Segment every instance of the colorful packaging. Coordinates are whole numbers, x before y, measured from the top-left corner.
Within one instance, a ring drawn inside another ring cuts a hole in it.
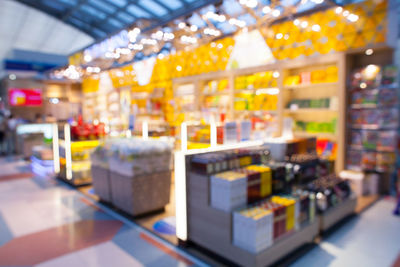
[[[228,212],[232,211],[234,209],[245,206],[247,202],[247,177],[242,173],[230,171],[219,173],[211,176],[211,206],[218,209]]]
[[[397,139],[397,132],[393,130],[394,131],[380,131],[377,145],[377,150],[382,151],[393,151],[396,149]]]
[[[252,208],[246,209],[233,213],[233,244],[239,247],[252,253],[258,253],[263,250],[271,246],[273,242],[273,214],[271,211],[261,207],[256,207]]]
[[[364,130],[366,131],[362,131],[362,144],[364,148],[369,149],[374,149],[374,151],[377,147],[378,139],[379,138],[378,131],[370,131]]]

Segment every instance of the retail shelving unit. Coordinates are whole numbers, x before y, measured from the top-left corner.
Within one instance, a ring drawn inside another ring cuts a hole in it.
[[[192,242],[227,259],[240,266],[267,266],[272,264],[295,250],[308,243],[311,243],[318,234],[320,225],[317,217],[313,220],[302,225],[297,230],[290,232],[275,240],[272,246],[257,253],[252,253],[232,244],[232,237],[233,227],[232,218],[232,213],[219,210],[210,206],[210,177],[193,172],[190,168],[191,157],[197,154],[260,146],[264,142],[260,141],[248,141],[232,145],[225,145],[203,149],[187,151],[180,151],[175,153],[175,172],[176,198],[177,236],[180,241],[187,241]]]
[[[391,84],[371,84],[362,84],[358,85],[352,84],[353,75],[356,70],[372,64],[380,66],[382,71],[384,67],[393,64],[393,60],[394,52],[392,48],[384,47],[373,47],[373,55],[366,55],[364,51],[356,50],[348,53],[346,58],[347,68],[346,70],[347,90],[346,108],[347,116],[346,146],[347,150],[345,156],[346,168],[367,173],[375,173],[379,175],[380,179],[380,191],[387,194],[390,190],[391,177],[397,177],[396,172],[398,164],[398,151],[397,144],[399,128],[399,88],[398,81]],[[380,93],[390,93],[381,103],[380,97]],[[381,134],[388,135],[385,142],[381,141]],[[370,201],[375,201],[377,197],[369,197]],[[356,164],[356,160],[360,154],[360,162]],[[391,116],[393,123],[388,123]],[[384,121],[378,116],[385,117]],[[387,142],[392,139],[389,146]]]
[[[344,167],[343,159],[344,155],[344,142],[345,116],[344,108],[345,94],[345,88],[344,84],[345,78],[345,58],[344,54],[338,53],[301,60],[296,60],[285,63],[282,69],[283,83],[280,96],[281,100],[281,114],[283,118],[290,117],[295,125],[294,130],[294,136],[301,137],[309,137],[314,136],[321,139],[326,139],[337,144],[337,152],[335,166],[336,171],[341,171]],[[318,80],[318,77],[313,77],[313,72],[324,71],[327,78]],[[296,76],[301,77],[301,81],[291,83],[290,78]],[[331,74],[328,73],[331,68]]]
[[[280,62],[254,67],[224,71],[207,73],[199,75],[179,78],[173,80],[174,93],[179,86],[184,85],[191,84],[194,94],[191,113],[197,114],[197,117],[201,117],[201,101],[205,95],[203,92],[203,87],[208,81],[228,79],[228,91],[223,92],[224,95],[228,95],[230,104],[226,119],[231,120],[239,118],[247,118],[251,115],[256,114],[268,113],[276,117],[277,123],[277,127],[275,136],[281,136],[283,129],[283,122],[285,117],[291,117],[293,120],[300,119],[311,122],[332,122],[334,131],[326,132],[316,131],[310,132],[294,130],[294,136],[301,137],[309,137],[313,136],[323,139],[327,139],[333,141],[337,144],[336,161],[335,168],[337,172],[344,169],[344,142],[345,136],[344,132],[345,126],[345,78],[346,80],[345,62],[346,58],[344,53],[335,53],[331,54]],[[239,93],[245,91],[251,94],[256,94],[258,90],[264,89],[273,89],[278,92],[276,110],[235,110],[235,96]],[[287,76],[307,71],[317,70],[329,66],[337,66],[336,80],[332,82],[284,85],[284,80]],[[274,72],[277,85],[270,88],[254,88],[254,87],[235,89],[235,79],[241,76],[251,75],[265,72]],[[313,99],[322,98],[330,98],[335,99],[330,107],[322,108],[298,108],[287,106],[290,101],[294,99],[303,99],[305,98]],[[215,92],[220,96],[221,92]]]
[[[53,143],[53,149],[59,151],[57,157],[54,157],[54,166],[59,166],[59,168],[55,167],[55,171],[58,178],[74,186],[79,186],[91,184],[92,180],[90,172],[91,163],[90,158],[90,154],[93,150],[93,149],[99,145],[99,140],[75,141],[71,140],[70,128],[69,124],[65,124],[62,128],[58,142]]]

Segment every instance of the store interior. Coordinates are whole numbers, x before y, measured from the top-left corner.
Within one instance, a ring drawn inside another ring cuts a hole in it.
[[[399,231],[392,228],[400,223],[399,136],[399,24],[400,4],[395,0],[336,1],[330,0],[269,1],[265,0],[157,0],[139,1],[119,0],[57,1],[51,5],[45,1],[5,0],[3,6],[4,14],[20,7],[47,16],[87,35],[86,43],[65,54],[64,60],[50,61],[41,54],[16,52],[4,59],[4,67],[0,71],[0,154],[0,193],[0,234],[9,228],[10,237],[0,239],[0,266],[34,265],[39,266],[88,266],[86,261],[94,259],[90,266],[107,266],[105,259],[122,257],[109,247],[101,252],[90,245],[110,242],[108,237],[100,237],[102,231],[115,231],[114,243],[132,258],[114,263],[118,266],[347,266],[359,263],[368,266],[400,266]],[[17,207],[25,214],[30,199],[34,207],[50,195],[55,207],[46,204],[39,209],[44,218],[53,213],[57,221],[80,223],[93,219],[93,224],[75,232],[63,224],[53,226],[70,230],[66,240],[54,241],[55,252],[36,251],[20,259],[9,255],[10,251],[23,249],[18,240],[31,238],[32,242],[44,242],[35,231],[17,234],[15,229],[24,229],[23,223],[11,223],[12,198],[26,203]],[[64,201],[75,211],[84,204],[88,211],[70,219],[58,206]],[[391,249],[371,248],[374,240],[386,240]],[[109,221],[111,225],[95,226],[95,220]],[[135,231],[139,238],[131,238],[123,230]],[[75,249],[76,240],[87,240]],[[92,247],[92,253],[81,252]],[[113,226],[111,222],[125,226]]]

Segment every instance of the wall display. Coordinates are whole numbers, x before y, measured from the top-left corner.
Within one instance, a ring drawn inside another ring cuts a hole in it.
[[[351,88],[349,88],[351,104],[349,114],[350,139],[347,154],[347,166],[349,169],[362,171],[363,170],[385,172],[390,172],[394,170],[396,163],[397,147],[392,144],[397,144],[397,136],[399,116],[398,103],[398,85],[394,74],[398,68],[392,65],[382,66],[369,64],[365,68],[360,68],[354,71],[351,77]]]

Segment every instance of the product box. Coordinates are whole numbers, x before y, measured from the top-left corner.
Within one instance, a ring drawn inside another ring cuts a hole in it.
[[[245,168],[235,170],[245,175],[247,178],[247,203],[249,204],[254,203],[261,200],[261,174],[260,172]]]
[[[234,212],[233,217],[233,244],[239,247],[252,253],[258,253],[263,250],[271,246],[273,242],[273,213],[269,210],[259,207],[253,207],[255,208],[245,209],[240,211]]]
[[[273,240],[277,239],[286,233],[286,208],[283,204],[276,203],[269,200],[267,201],[262,202],[258,205],[263,208],[269,210],[273,212]]]
[[[397,132],[393,130],[394,131],[380,131],[379,134],[377,146],[377,149],[380,151],[393,151],[396,149],[397,143]]]
[[[247,177],[242,173],[230,171],[219,173],[211,176],[211,206],[217,209],[229,212],[237,208],[245,206],[247,202]]]
[[[263,198],[267,197],[267,196],[271,195],[272,191],[272,175],[271,168],[265,165],[251,165],[247,167],[247,169],[261,173],[260,174],[260,197]]]

